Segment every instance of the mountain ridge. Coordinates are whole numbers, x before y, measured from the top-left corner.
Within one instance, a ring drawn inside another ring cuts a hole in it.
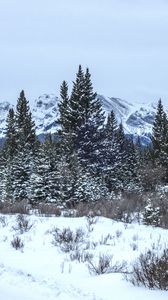
[[[150,136],[152,132],[152,126],[156,112],[157,102],[147,103],[131,103],[125,100],[119,98],[111,97],[106,97],[102,95],[96,96],[99,98],[102,104],[102,107],[106,117],[113,110],[116,116],[117,121],[122,122],[126,134],[134,137],[139,136],[141,137],[145,144],[150,142]],[[57,131],[59,127],[58,121],[59,115],[58,104],[60,100],[56,95],[52,94],[44,94],[36,98],[34,102],[30,104],[33,119],[36,125],[36,131],[38,136],[43,135],[50,132],[53,133]],[[15,106],[6,101],[2,101],[4,102],[0,102],[0,138],[4,138],[5,133],[6,121],[7,114],[10,108]],[[166,106],[165,110],[168,114],[168,106]]]

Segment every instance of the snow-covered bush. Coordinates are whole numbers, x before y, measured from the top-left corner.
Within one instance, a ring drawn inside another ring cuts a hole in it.
[[[22,250],[24,246],[23,241],[22,243],[21,239],[17,236],[15,237],[14,238],[11,242],[12,247],[16,249],[16,250],[20,250],[18,249]]]
[[[157,252],[149,250],[145,254],[141,254],[139,258],[137,259],[133,265],[133,269],[131,274],[127,275],[127,280],[128,280],[134,285],[142,286],[140,285],[142,285],[151,289],[155,289],[155,288],[163,290],[168,290],[168,250],[166,247],[161,254],[158,254]]]
[[[69,228],[65,228],[62,230],[55,228],[53,231],[53,238],[54,238],[52,242],[55,246],[59,246],[60,247],[62,251],[67,252],[73,251],[78,249],[79,243],[82,243],[84,238],[84,233],[82,229],[78,229],[74,232]]]
[[[13,226],[13,229],[17,231],[21,234],[24,234],[22,233],[27,232],[32,228],[33,224],[31,223],[30,222],[27,217],[21,214],[17,216],[17,221],[16,219],[17,223],[16,226]]]
[[[98,219],[98,218],[93,215],[92,214],[91,212],[87,217],[86,219],[87,221],[87,228],[89,232],[92,232],[93,230],[93,225],[95,225],[97,223]]]
[[[143,215],[143,223],[147,225],[151,225],[158,226],[160,225],[160,208],[159,206],[155,206],[152,202],[150,198],[147,201],[147,205],[145,207]]]
[[[5,216],[0,216],[0,223],[2,226],[3,227],[7,226],[7,222]]]

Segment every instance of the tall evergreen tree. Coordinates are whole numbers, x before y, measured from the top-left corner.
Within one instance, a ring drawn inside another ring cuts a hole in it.
[[[115,137],[118,127],[117,121],[115,115],[114,111],[112,111],[108,114],[107,121],[105,128],[105,133],[108,139],[113,139]]]
[[[28,100],[26,98],[23,90],[22,90],[18,99],[16,109],[16,124],[17,140],[18,146],[21,150],[22,147],[29,146],[27,147],[33,151],[34,151],[37,140],[36,139],[35,128],[35,124],[33,120],[32,119],[32,115],[30,111],[29,104]]]
[[[13,167],[14,177],[13,181],[14,189],[13,195],[15,200],[21,201],[22,200],[28,200],[30,191],[30,177],[33,171],[35,154],[37,150],[37,143],[35,131],[35,125],[30,111],[29,104],[25,96],[24,91],[21,91],[20,96],[17,101],[16,112],[15,124],[16,128],[16,140],[17,150],[13,160]]]
[[[79,65],[79,68],[77,73],[75,82],[73,82],[73,87],[69,103],[67,115],[67,127],[69,128],[69,132],[74,134],[74,136],[76,135],[79,127],[81,126],[82,122],[82,106],[81,106],[83,102],[84,92],[85,85],[84,78],[84,74],[81,65]]]
[[[58,105],[59,110],[60,114],[59,124],[60,123],[62,127],[62,128],[64,131],[68,131],[67,114],[68,106],[69,102],[68,89],[68,85],[66,81],[63,81],[63,82],[60,88],[60,94],[61,100],[59,104]]]
[[[104,116],[100,102],[93,90],[89,69],[86,69],[85,75],[80,65],[73,86],[72,93],[69,101],[66,101],[68,104],[63,112],[61,103],[60,110],[60,120],[63,134],[64,138],[64,143],[66,140],[66,145],[69,150],[69,153],[72,155],[74,151],[78,154],[83,162],[88,162],[88,160],[92,160],[92,164],[98,157],[98,152],[101,144],[101,140],[100,129],[104,122]]]
[[[161,165],[165,168],[167,169],[167,179],[165,180],[168,180],[168,121],[167,116],[164,110],[161,99],[160,99],[158,103],[157,110],[153,126],[153,133],[152,137],[153,149],[153,156],[155,164]]]
[[[13,108],[11,108],[8,113],[6,122],[5,137],[5,146],[4,144],[5,155],[7,159],[7,160],[11,160],[14,156],[16,153],[16,127],[15,116]]]
[[[118,177],[117,179],[118,166],[120,163],[121,158],[120,155],[120,146],[117,139],[118,125],[115,116],[115,115],[113,111],[108,115],[107,119],[107,123],[105,124],[104,131],[104,142],[103,146],[101,150],[102,172],[107,187],[110,192],[115,191],[118,189]]]
[[[91,80],[91,76],[87,67],[84,79],[84,93],[82,99],[80,109],[81,107],[81,123],[79,128],[78,126],[78,151],[80,158],[85,164],[89,164],[93,169],[93,165],[97,165],[101,162],[99,161],[103,140],[103,133],[102,128],[105,120],[104,113],[102,110],[102,106],[100,101],[97,97],[97,94],[93,92],[93,88]]]

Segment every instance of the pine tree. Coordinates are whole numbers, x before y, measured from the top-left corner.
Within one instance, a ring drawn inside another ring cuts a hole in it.
[[[9,110],[6,122],[7,123],[5,131],[5,142],[4,149],[5,155],[7,160],[11,160],[14,156],[16,153],[16,127],[15,116],[13,108]]]
[[[151,225],[158,226],[160,225],[161,217],[161,211],[160,207],[155,205],[155,207],[151,199],[149,197],[147,200],[147,203],[144,210],[143,215],[143,221],[145,225]]]
[[[32,115],[30,111],[29,104],[29,103],[26,98],[23,90],[22,90],[18,99],[16,109],[16,126],[17,138],[17,142],[18,146],[20,149],[26,146],[33,151],[34,151],[36,144],[37,141],[35,131],[35,124],[33,120],[32,119]]]
[[[113,139],[115,137],[118,127],[117,121],[115,116],[114,111],[112,111],[108,114],[107,121],[105,128],[105,133],[108,139]]]
[[[153,126],[153,133],[152,137],[153,151],[153,156],[154,162],[156,165],[160,165],[164,167],[166,170],[166,177],[165,179],[167,182],[168,178],[168,121],[167,116],[162,105],[161,98],[158,103],[157,110]]]
[[[61,100],[59,104],[58,105],[59,110],[60,114],[59,124],[60,123],[62,127],[62,128],[64,131],[68,131],[67,114],[68,106],[69,102],[68,89],[68,85],[66,81],[63,81],[63,82],[60,88],[60,94]]]
[[[84,90],[84,94],[81,103],[81,116],[82,122],[78,130],[78,153],[80,158],[84,165],[89,165],[93,169],[95,168],[94,165],[100,165],[100,156],[103,140],[104,141],[102,128],[105,120],[104,113],[102,110],[102,106],[100,101],[97,97],[96,93],[93,92],[93,88],[91,80],[91,76],[87,67],[84,79],[85,86]]]
[[[127,139],[126,153],[125,162],[123,170],[123,175],[124,173],[123,180],[123,184],[124,188],[130,191],[133,190],[139,190],[139,192],[141,187],[140,183],[139,168],[139,164],[138,157],[136,151],[135,146],[132,140],[128,139],[130,140]]]
[[[160,162],[161,158],[161,155],[160,155],[164,148],[165,144],[168,140],[168,132],[167,134],[168,126],[168,122],[166,114],[165,114],[161,99],[160,99],[158,103],[157,110],[155,118],[153,125],[153,133],[152,138],[153,148],[154,160]]]
[[[110,192],[115,191],[118,189],[118,181],[117,176],[118,166],[120,163],[120,159],[121,159],[119,151],[120,149],[119,144],[117,139],[117,135],[118,125],[115,116],[114,112],[113,111],[108,115],[107,119],[107,123],[105,125],[103,132],[104,139],[103,143],[103,147],[101,149],[101,167],[103,176],[107,187]]]
[[[73,87],[71,96],[69,102],[68,110],[67,115],[67,125],[69,129],[69,132],[72,132],[74,135],[74,137],[77,133],[79,127],[81,126],[82,122],[82,106],[84,94],[84,88],[85,84],[84,79],[84,74],[81,65],[79,65],[79,68],[77,73],[75,82],[73,82]]]
[[[28,103],[25,96],[24,91],[21,91],[20,96],[17,102],[15,119],[16,137],[16,153],[13,159],[13,190],[14,188],[13,197],[15,201],[29,200],[30,191],[30,177],[33,171],[34,165],[34,160],[35,154],[37,150],[37,141],[35,131],[35,125],[33,121],[32,122],[32,117]]]
[[[100,102],[93,90],[89,69],[86,69],[85,75],[80,65],[79,67],[74,84],[73,82],[73,87],[70,99],[66,101],[67,105],[63,113],[62,106],[62,101],[60,108],[60,120],[63,138],[64,147],[71,156],[74,151],[79,155],[81,160],[85,164],[91,164],[95,163],[98,159],[98,155],[101,144],[101,140],[102,136],[100,130],[104,122],[104,116]],[[65,91],[65,85],[64,88]]]

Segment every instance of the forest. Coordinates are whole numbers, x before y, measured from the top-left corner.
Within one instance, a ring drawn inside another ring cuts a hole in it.
[[[168,119],[160,98],[158,102],[151,138],[151,145],[144,147],[138,138],[136,141],[125,135],[122,123],[118,124],[113,110],[106,119],[101,104],[101,103],[93,89],[90,73],[88,67],[84,72],[80,64],[70,95],[68,88],[68,83],[63,81],[60,88],[59,117],[59,128],[55,134],[46,134],[44,142],[40,142],[36,133],[36,125],[32,119],[29,103],[22,89],[15,109],[10,109],[6,120],[5,141],[0,153],[0,210],[10,212],[23,204],[33,208],[48,207],[52,210],[64,208],[77,210],[79,214],[85,214],[86,210],[94,210],[95,214],[110,216],[115,219],[129,222],[135,218],[139,220],[143,219],[144,224],[150,224],[163,227],[168,227],[168,221],[166,216],[168,212],[168,190],[166,186],[168,182]]]

